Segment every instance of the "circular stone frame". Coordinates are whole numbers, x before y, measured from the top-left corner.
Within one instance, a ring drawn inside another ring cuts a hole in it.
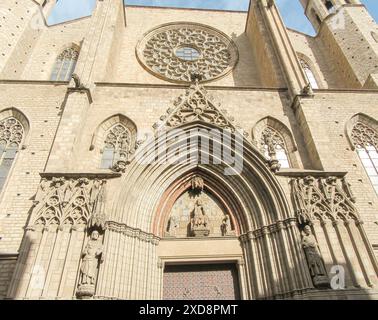
[[[146,71],[163,80],[175,83],[191,83],[191,73],[200,73],[202,77],[201,82],[210,82],[224,77],[230,73],[236,65],[239,59],[239,54],[238,49],[233,40],[224,33],[216,29],[203,24],[188,22],[176,22],[161,25],[147,32],[139,42],[136,48],[136,55],[139,62]],[[184,46],[193,47],[200,52],[200,57],[193,61],[185,60],[176,56],[175,52],[178,48]]]

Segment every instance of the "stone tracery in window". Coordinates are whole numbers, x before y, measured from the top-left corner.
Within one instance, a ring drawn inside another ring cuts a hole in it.
[[[357,122],[353,128],[351,134],[351,138],[354,145],[362,163],[366,171],[377,194],[378,194],[378,133],[373,129],[367,125],[361,122]]]
[[[76,66],[77,61],[79,56],[79,50],[75,47],[71,47],[66,49],[57,57],[51,76],[50,80],[55,81],[68,81],[70,80]]]
[[[16,118],[12,117],[8,117],[0,122],[0,190],[2,189],[6,180],[12,165],[22,142],[24,137],[24,129],[22,125]]]
[[[261,135],[260,146],[262,152],[263,152],[267,159],[271,159],[273,153],[276,159],[279,163],[281,168],[290,168],[290,165],[287,153],[287,149],[284,140],[280,134],[274,129],[270,127],[266,127]]]
[[[147,70],[157,76],[166,80],[176,82],[191,82],[191,75],[194,73],[200,73],[204,82],[213,80],[223,76],[230,72],[236,64],[238,59],[238,51],[236,46],[229,37],[221,32],[201,24],[189,23],[171,23],[153,30],[145,36],[138,45],[137,50],[138,59]]]
[[[103,150],[103,154],[101,164],[101,168],[107,169],[112,168],[116,169],[118,171],[122,171],[124,168],[119,168],[120,163],[126,165],[128,161],[130,156],[133,152],[132,143],[132,135],[130,131],[127,127],[120,123],[118,123],[108,130],[105,141],[104,142],[105,146]]]

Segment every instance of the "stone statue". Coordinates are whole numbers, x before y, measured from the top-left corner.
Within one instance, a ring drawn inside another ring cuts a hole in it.
[[[170,236],[174,236],[176,235],[176,231],[179,227],[179,217],[175,216],[177,215],[172,215],[169,220],[168,231],[168,232]]]
[[[93,231],[91,235],[90,239],[82,254],[82,264],[80,269],[81,273],[80,285],[95,285],[95,279],[99,260],[100,258],[100,262],[103,262],[103,250],[102,245],[99,240],[99,235],[98,231]]]
[[[276,152],[274,143],[272,135],[270,132],[265,132],[264,135],[264,140],[266,145],[268,149],[268,153],[270,157],[276,155]]]
[[[208,228],[209,222],[209,220],[203,207],[202,201],[199,199],[197,199],[193,210],[191,221],[191,227],[192,235],[195,236],[208,236],[210,232],[210,229]]]
[[[191,183],[191,187],[193,191],[198,191],[202,192],[204,188],[204,180],[200,177],[196,176],[192,178]]]
[[[224,216],[222,220],[221,229],[222,236],[227,236],[229,234],[230,230],[230,219],[228,214],[224,214]]]
[[[267,149],[269,157],[268,163],[270,168],[274,173],[280,170],[281,166],[278,160],[277,159],[277,155],[274,141],[272,133],[268,131],[263,133],[264,144],[267,146]]]
[[[315,287],[328,286],[329,284],[329,280],[327,274],[318,246],[318,244],[313,234],[310,226],[306,225],[303,230],[302,235],[302,246],[305,252],[306,257],[310,273],[314,283]]]
[[[194,215],[193,220],[194,226],[199,227],[206,227],[208,223],[208,218],[203,207],[202,201],[199,199],[198,199],[195,204],[194,211]]]

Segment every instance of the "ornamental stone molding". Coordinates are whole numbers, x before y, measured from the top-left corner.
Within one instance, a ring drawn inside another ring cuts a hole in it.
[[[203,85],[202,85],[197,81],[187,89],[186,93],[178,97],[174,102],[174,108],[168,108],[166,114],[160,117],[160,121],[154,124],[153,128],[156,130],[169,129],[193,122],[198,121],[211,124],[222,129],[227,130],[233,133],[240,132],[244,137],[248,137],[248,133],[235,121],[234,117],[230,116],[226,110],[220,110],[221,104],[216,102],[213,96],[210,95]]]
[[[332,177],[322,178],[317,178],[310,176],[303,178],[291,179],[291,181],[293,198],[297,217],[300,224],[310,223],[315,220],[324,221],[330,220],[332,221],[341,220],[345,221],[350,220],[359,220],[359,215],[353,203],[355,199],[351,191],[349,183],[343,178]]]
[[[186,22],[177,22],[162,25],[152,30],[145,34],[143,39],[138,44],[136,50],[137,57],[142,66],[148,71],[154,75],[164,80],[177,83],[191,83],[191,73],[196,72],[201,73],[203,83],[215,80],[225,76],[234,68],[238,61],[239,57],[237,46],[227,35],[220,31],[202,24]]]
[[[113,221],[107,221],[106,225],[106,229],[110,231],[113,231],[117,233],[123,234],[129,237],[138,239],[144,242],[150,243],[154,245],[158,245],[160,241],[160,238],[151,233],[148,233],[141,230],[142,229],[133,228],[124,224]]]
[[[57,227],[61,228],[68,226],[75,228],[95,227],[100,230],[104,230],[105,224],[105,191],[106,180],[101,179],[75,178],[54,177],[50,178],[42,178],[41,182],[34,201],[34,214],[29,227],[35,229],[41,228]]]

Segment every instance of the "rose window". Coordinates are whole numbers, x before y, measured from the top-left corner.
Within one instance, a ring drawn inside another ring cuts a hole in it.
[[[137,49],[137,55],[138,59],[145,69],[158,77],[171,82],[186,83],[191,82],[191,76],[194,74],[200,74],[203,82],[211,81],[222,77],[228,74],[234,67],[238,60],[238,51],[236,46],[232,40],[226,35],[219,31],[201,24],[189,23],[173,23],[164,25],[149,32],[139,43]]]

